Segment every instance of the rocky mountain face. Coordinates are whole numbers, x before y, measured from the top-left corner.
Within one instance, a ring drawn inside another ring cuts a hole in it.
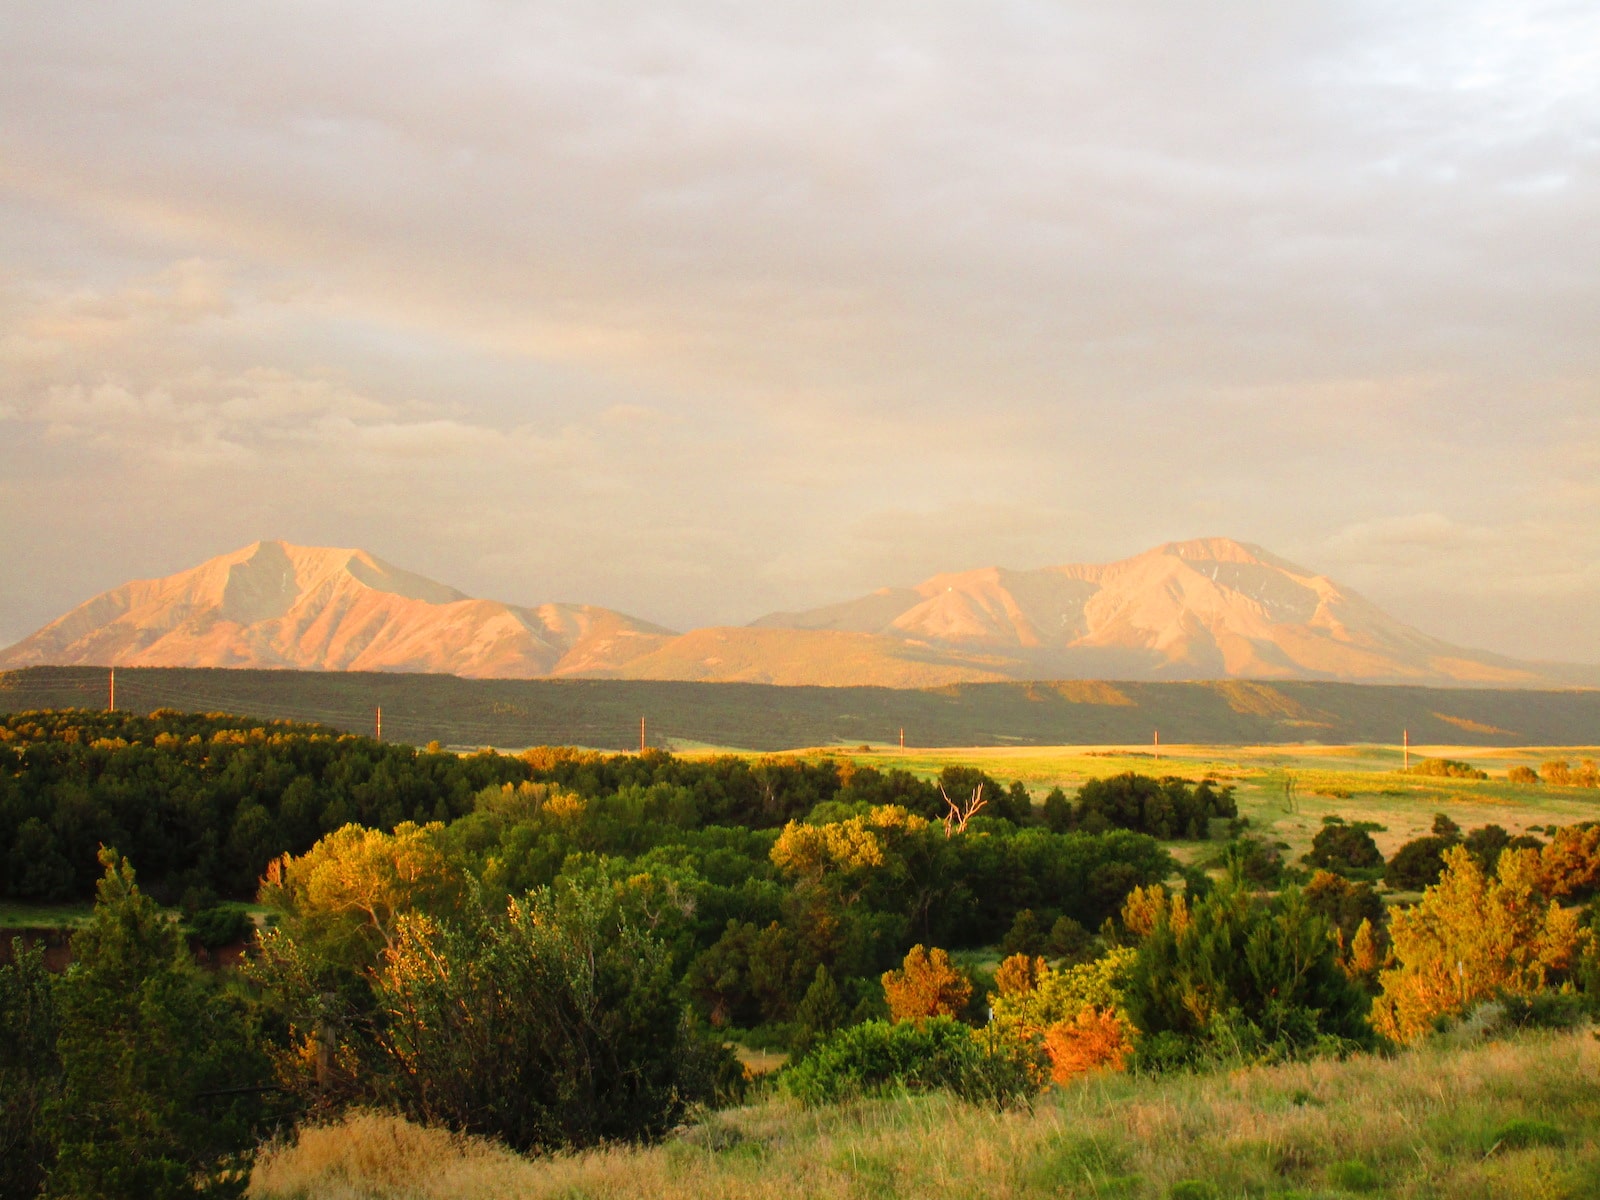
[[[1370,603],[1326,578],[1249,545],[1222,538],[1164,544],[1127,560],[1103,564],[1072,564],[1026,571],[991,568],[933,577],[914,588],[884,589],[852,601],[806,612],[770,614],[754,624],[768,629],[849,631],[954,656],[983,656],[985,667],[1011,678],[1117,678],[1140,679],[1277,678],[1513,685],[1549,682],[1539,667],[1449,645],[1391,618]]]
[[[682,635],[607,609],[567,603],[524,607],[473,598],[358,551],[261,542],[164,579],[129,583],[96,597],[0,654],[0,668],[40,664],[250,667],[450,673],[470,677],[582,676],[828,685],[935,686],[958,682],[1015,679],[1295,679],[1382,683],[1535,686],[1580,682],[1581,669],[1526,663],[1450,645],[1404,624],[1325,577],[1277,558],[1260,548],[1221,538],[1169,543],[1117,563],[1067,565],[1022,571],[993,568],[935,576],[913,588],[886,588],[851,601],[803,612],[774,613],[744,627],[698,629]]]
[[[453,673],[461,676],[525,678],[614,669],[672,636],[670,631],[601,607],[547,603],[531,609],[467,596],[454,589],[396,568],[360,550],[307,547],[267,540],[165,578],[132,582],[93,598],[0,654],[0,666],[85,665],[248,667]]]

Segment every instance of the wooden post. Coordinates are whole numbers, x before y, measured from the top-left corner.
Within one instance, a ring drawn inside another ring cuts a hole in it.
[[[1154,749],[1154,758],[1159,761],[1160,755],[1159,730],[1155,730],[1153,739]]]
[[[116,711],[115,692],[115,669],[113,665],[110,669],[109,711]]]
[[[381,706],[376,707],[375,722],[375,737],[377,741],[382,741],[382,713]]]
[[[647,747],[646,718],[641,715],[640,722],[639,747],[639,753],[643,756]]]
[[[899,730],[899,746],[902,751],[905,747],[905,731],[903,726]]]
[[[1403,764],[1403,769],[1409,771],[1409,730],[1403,730],[1403,753],[1404,757]]]

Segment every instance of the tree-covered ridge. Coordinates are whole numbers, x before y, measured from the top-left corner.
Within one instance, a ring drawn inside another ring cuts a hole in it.
[[[1310,735],[1328,744],[1386,743],[1408,728],[1413,744],[1579,746],[1591,740],[1600,717],[1600,691],[1440,688],[1283,681],[989,683],[930,689],[789,687],[761,684],[605,679],[515,680],[400,673],[126,667],[117,669],[118,699],[144,711],[161,706],[321,721],[361,734],[372,728],[374,707],[382,706],[385,734],[420,746],[432,740],[458,746],[568,744],[625,749],[637,746],[639,716],[648,714],[650,735],[762,752],[832,744],[889,743],[902,728],[911,747],[1144,743],[1157,728],[1166,743],[1261,745],[1303,742]],[[0,672],[0,711],[97,706],[106,702],[108,677],[104,668],[49,667]]]

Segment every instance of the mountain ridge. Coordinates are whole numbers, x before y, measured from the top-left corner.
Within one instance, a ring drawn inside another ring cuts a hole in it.
[[[260,541],[165,578],[132,581],[92,598],[0,654],[6,667],[41,665],[205,666],[442,672],[472,677],[532,678],[616,665],[673,635],[670,630],[596,606],[548,603],[529,608],[480,599],[399,568],[359,549],[298,546],[280,541]]]
[[[1014,571],[995,567],[937,575],[910,589],[882,589],[857,599],[804,612],[768,614],[755,623],[759,628],[831,629],[912,641],[931,641],[1012,658],[1007,675],[1046,677],[1322,679],[1367,682],[1412,682],[1528,686],[1571,677],[1495,654],[1459,648],[1395,620],[1356,593],[1258,547],[1224,537],[1165,543],[1125,560]]]
[[[772,612],[744,626],[712,626],[681,633],[596,605],[550,603],[522,606],[474,597],[358,550],[260,541],[161,579],[134,580],[92,598],[0,653],[0,668],[52,665],[287,668],[332,671],[437,672],[472,678],[572,677],[914,688],[1027,679],[1292,680],[1530,687],[1600,682],[1600,673],[1576,665],[1531,663],[1452,645],[1395,619],[1355,592],[1254,545],[1224,537],[1165,543],[1127,559],[1018,570],[996,567],[937,574],[912,587],[888,587],[818,609]]]

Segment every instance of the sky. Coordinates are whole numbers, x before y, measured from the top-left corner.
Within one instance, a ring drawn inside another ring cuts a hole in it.
[[[818,605],[948,570],[1112,560],[1172,539],[1234,536],[1332,577],[1432,635],[1517,656],[1600,662],[1600,9],[1591,3],[1023,3],[481,2],[0,0],[0,645],[125,579],[168,574],[261,538],[360,548],[478,596],[597,603],[681,629]]]

